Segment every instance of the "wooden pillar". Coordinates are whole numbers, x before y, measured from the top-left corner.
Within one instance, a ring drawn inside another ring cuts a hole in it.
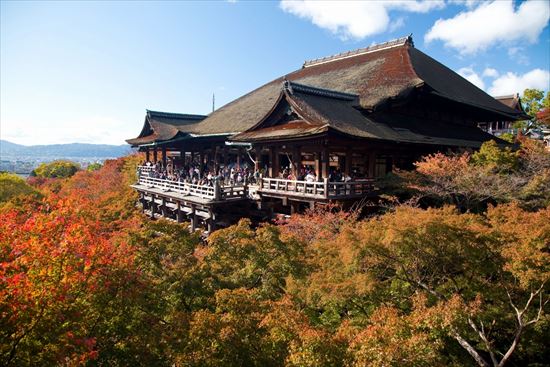
[[[155,217],[155,212],[156,206],[155,199],[155,195],[152,194],[151,197],[151,203],[150,207],[151,211],[151,218],[154,219]]]
[[[241,148],[239,147],[237,148],[237,152],[236,161],[237,169],[240,169],[241,159]]]
[[[213,152],[214,167],[214,170],[217,175],[217,173],[219,168],[218,157],[218,147],[217,146],[213,147],[214,154]]]
[[[209,209],[209,217],[207,220],[207,229],[208,233],[212,233],[212,232],[214,228],[214,219],[213,214],[211,209]]]
[[[145,148],[146,160],[146,162],[149,162],[150,160],[150,153],[149,148]]]
[[[369,163],[368,172],[368,177],[373,178],[375,177],[375,169],[376,153],[373,151],[372,151],[367,154],[369,154],[369,158],[368,163]]]
[[[201,173],[200,173],[202,176],[202,171],[204,163],[204,150],[202,149],[200,149],[199,154],[199,168]]]
[[[190,221],[191,227],[191,232],[193,233],[195,232],[197,223],[196,224],[197,219],[196,214],[196,209],[194,204],[192,204],[191,207]]]
[[[260,164],[261,152],[261,148],[257,147],[254,150],[255,159],[254,170],[255,172],[260,170]]]
[[[321,154],[320,152],[316,152],[314,153],[315,165],[315,170],[316,180],[319,181],[321,177],[321,171],[320,173],[321,167]]]
[[[301,153],[300,146],[295,146],[292,151],[292,158],[293,162],[292,167],[292,171],[294,176],[297,177],[299,173],[299,170],[301,166]]]
[[[158,158],[157,153],[157,149],[155,146],[153,149],[153,160],[156,165]]]
[[[183,218],[181,208],[181,204],[178,200],[177,205],[177,209],[176,218],[178,223],[182,223],[183,222]]]
[[[163,146],[162,149],[162,162],[163,168],[166,168],[167,164],[167,156],[166,147]]]
[[[351,176],[351,174],[352,152],[350,148],[347,148],[345,154],[345,165],[344,172],[345,176]]]
[[[329,174],[329,152],[328,147],[323,147],[321,154],[321,172],[322,170],[321,177],[324,178],[328,178]]]
[[[226,168],[228,164],[228,151],[227,146],[224,146],[223,149],[223,162],[224,168]]]
[[[278,157],[276,148],[272,146],[272,147],[269,148],[269,177],[274,178],[278,177]]]
[[[190,164],[194,164],[195,157],[195,153],[196,152],[192,151],[190,153],[190,160],[191,158]]]
[[[166,200],[163,196],[162,200],[161,211],[162,216],[166,218],[167,216],[167,211]]]

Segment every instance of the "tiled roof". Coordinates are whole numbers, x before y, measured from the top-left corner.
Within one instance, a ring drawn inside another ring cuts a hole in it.
[[[270,113],[281,98],[281,86],[284,81],[288,82],[287,87],[305,95],[304,108],[310,103],[315,105],[314,110],[323,114],[333,126],[346,124],[346,129],[358,130],[355,119],[360,112],[348,106],[350,103],[366,111],[376,112],[383,108],[386,101],[391,100],[405,99],[414,91],[420,88],[427,93],[468,106],[468,110],[477,110],[498,118],[517,119],[523,114],[499,102],[445,66],[415,48],[410,37],[406,37],[379,45],[332,56],[305,62],[302,68],[276,79],[225,105],[201,120],[197,119],[181,124],[177,123],[169,116],[158,115],[150,120],[170,125],[175,128],[159,127],[153,128],[163,139],[169,135],[186,133],[195,136],[218,134],[232,135],[238,132],[245,132],[256,126]],[[329,111],[325,107],[315,104],[318,98],[328,98],[327,106],[332,106],[333,110]]]
[[[188,133],[191,127],[207,117],[203,115],[197,115],[173,113],[155,111],[147,110],[143,129],[137,138],[125,140],[132,145],[150,144],[175,138],[179,133]]]

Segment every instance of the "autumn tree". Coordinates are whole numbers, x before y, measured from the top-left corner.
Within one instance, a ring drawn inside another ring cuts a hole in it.
[[[76,173],[80,169],[80,165],[76,163],[70,161],[62,160],[58,160],[48,163],[43,163],[41,164],[31,172],[31,176],[34,176],[48,178],[65,178],[70,177]]]
[[[37,191],[27,184],[24,179],[14,174],[0,172],[0,204],[4,203],[8,201],[13,198],[20,196],[24,196],[33,194],[37,194]]]
[[[550,235],[549,208],[531,214],[512,205],[489,211],[488,219],[472,214],[460,214],[451,208],[425,210],[403,207],[392,213],[361,223],[357,229],[342,234],[338,244],[359,249],[361,266],[357,267],[357,272],[362,272],[377,280],[373,289],[379,294],[386,287],[385,293],[397,296],[392,302],[414,312],[415,305],[410,303],[416,293],[425,295],[427,308],[419,315],[433,316],[419,321],[419,325],[424,324],[428,330],[441,331],[454,340],[481,366],[504,366],[512,359],[525,333],[542,319],[548,300],[547,282],[550,272],[550,258],[548,247]],[[434,307],[439,311],[429,312]]]
[[[501,148],[493,141],[485,142],[479,151],[472,154],[468,152],[443,154],[439,153],[426,156],[414,164],[416,169],[412,171],[399,171],[387,188],[397,188],[397,192],[401,194],[404,186],[408,193],[420,199],[430,199],[430,204],[453,204],[463,211],[468,210],[482,212],[489,203],[503,203],[516,201],[526,208],[534,209],[546,207],[550,202],[550,155],[541,143],[524,137],[519,150],[513,151],[508,147]]]

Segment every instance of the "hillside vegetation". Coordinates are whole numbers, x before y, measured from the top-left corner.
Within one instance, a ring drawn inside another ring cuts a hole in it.
[[[368,218],[333,208],[296,215],[286,222],[253,227],[246,218],[235,225],[215,232],[204,241],[185,226],[162,220],[150,221],[135,208],[137,196],[128,186],[135,180],[135,167],[142,158],[136,155],[110,161],[96,171],[79,171],[68,179],[35,179],[32,183],[41,196],[15,196],[0,208],[0,364],[9,366],[62,365],[143,366],[546,366],[549,360],[550,320],[548,313],[550,262],[549,154],[526,141],[518,152],[502,151],[490,143],[477,155],[437,155],[424,158],[413,172],[402,172],[390,182],[400,181],[400,197],[410,197],[409,203],[386,205],[384,211]]]

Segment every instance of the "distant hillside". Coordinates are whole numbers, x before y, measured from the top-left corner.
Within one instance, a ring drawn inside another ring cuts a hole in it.
[[[85,144],[81,143],[28,146],[17,144],[4,140],[0,140],[0,157],[14,156],[45,157],[79,157],[83,158],[87,157],[108,158],[120,157],[130,153],[131,149],[129,145]]]

